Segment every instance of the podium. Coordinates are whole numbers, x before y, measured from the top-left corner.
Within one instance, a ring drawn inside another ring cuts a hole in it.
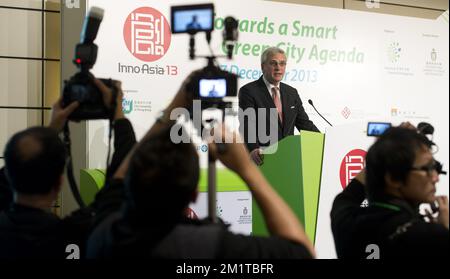
[[[276,144],[267,148],[264,152],[264,162],[260,169],[273,188],[288,204],[302,223],[309,238],[313,243],[315,239],[318,208],[319,200],[323,153],[324,149],[324,134],[307,131],[301,131],[300,135],[290,136],[283,139]],[[270,234],[267,229],[261,211],[254,199],[252,202],[252,235],[267,236]]]

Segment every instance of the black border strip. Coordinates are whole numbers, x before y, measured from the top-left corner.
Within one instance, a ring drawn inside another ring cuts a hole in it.
[[[58,10],[47,10],[43,8],[42,9],[32,8],[21,7],[5,6],[0,6],[0,8],[5,9],[23,10],[27,11],[40,12],[42,11],[50,13],[60,13],[60,11]]]
[[[27,110],[51,110],[51,107],[43,107],[45,106],[40,107],[36,107],[20,106],[0,106],[0,109],[15,109],[22,110],[20,109]]]

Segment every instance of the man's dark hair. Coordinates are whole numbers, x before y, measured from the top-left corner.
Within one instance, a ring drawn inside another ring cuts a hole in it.
[[[64,170],[66,159],[66,151],[63,143],[54,130],[44,127],[32,127],[16,134],[10,139],[6,146],[4,154],[6,175],[12,190],[18,193],[27,195],[44,194],[48,194],[52,188],[56,186]]]
[[[385,196],[385,175],[389,173],[393,180],[404,182],[410,169],[414,163],[417,151],[423,148],[431,148],[431,141],[425,136],[419,133],[415,130],[399,127],[392,127],[382,134],[370,148],[366,156],[366,179],[368,199],[371,201],[383,199]]]
[[[199,162],[198,155],[193,145],[189,143],[173,143],[170,138],[170,127],[155,135],[141,143],[135,151],[131,159],[126,179],[126,188],[128,204],[132,206],[139,214],[148,214],[154,220],[160,218],[172,219],[181,217],[185,208],[189,203],[197,188],[197,184],[199,179]]]

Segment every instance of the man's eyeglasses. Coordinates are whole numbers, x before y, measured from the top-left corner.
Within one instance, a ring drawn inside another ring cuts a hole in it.
[[[447,173],[447,172],[443,170],[443,166],[439,161],[435,160],[433,160],[433,162],[427,165],[420,167],[411,167],[410,170],[424,171],[428,174],[427,175],[431,176],[433,171],[436,171],[440,176],[441,174],[446,175]]]
[[[269,61],[268,64],[273,67],[276,67],[277,65],[281,67],[285,67],[287,64],[287,62],[285,61],[278,61],[280,62],[273,60],[271,61]]]

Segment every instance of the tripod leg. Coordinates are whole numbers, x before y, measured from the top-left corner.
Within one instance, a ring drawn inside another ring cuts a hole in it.
[[[216,194],[217,190],[216,185],[216,162],[214,158],[213,159],[210,153],[208,155],[208,215],[211,221],[211,222],[216,223],[218,222],[217,218],[216,209],[216,198],[217,198]]]

